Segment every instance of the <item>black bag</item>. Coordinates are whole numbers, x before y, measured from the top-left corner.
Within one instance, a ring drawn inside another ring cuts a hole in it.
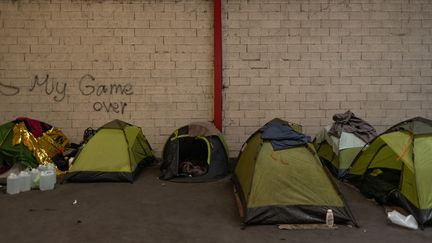
[[[90,127],[88,128],[84,131],[83,138],[83,143],[87,143],[90,138],[96,133],[96,129],[95,131],[94,129]]]

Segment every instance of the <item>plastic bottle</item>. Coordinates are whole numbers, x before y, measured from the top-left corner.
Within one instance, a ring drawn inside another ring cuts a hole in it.
[[[333,213],[331,209],[328,209],[326,215],[326,225],[329,227],[333,227],[334,225],[334,217]]]
[[[20,191],[20,178],[16,174],[12,173],[7,177],[7,193],[10,194],[18,194]]]
[[[41,191],[51,190],[54,189],[54,184],[53,177],[54,173],[51,171],[42,171],[40,175],[40,183],[39,187]]]
[[[21,171],[19,175],[20,179],[20,190],[21,192],[30,191],[31,187],[31,177],[29,173],[25,171]]]

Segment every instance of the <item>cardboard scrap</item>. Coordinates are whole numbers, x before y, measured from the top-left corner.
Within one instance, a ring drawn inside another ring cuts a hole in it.
[[[295,230],[314,229],[329,229],[331,230],[339,228],[335,225],[334,225],[331,227],[330,227],[325,224],[282,224],[278,225],[279,230],[280,229],[289,230]]]

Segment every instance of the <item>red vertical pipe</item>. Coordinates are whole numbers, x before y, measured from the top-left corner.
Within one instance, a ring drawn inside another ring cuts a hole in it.
[[[222,131],[222,33],[221,10],[221,0],[214,0],[214,124],[216,128]]]

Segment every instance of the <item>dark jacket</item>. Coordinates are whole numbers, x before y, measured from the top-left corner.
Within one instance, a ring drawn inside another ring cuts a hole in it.
[[[352,133],[367,143],[371,141],[375,137],[377,136],[376,130],[368,123],[360,118],[356,117],[351,111],[348,111],[344,113],[335,114],[333,117],[334,123],[329,131],[329,134],[335,136],[339,138],[342,132],[347,132]]]

